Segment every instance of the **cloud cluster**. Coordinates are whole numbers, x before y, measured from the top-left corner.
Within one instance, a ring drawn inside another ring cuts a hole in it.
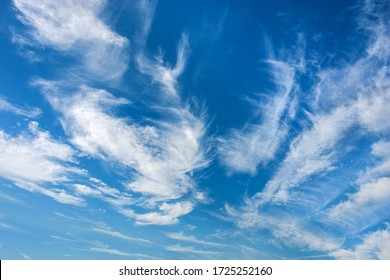
[[[14,136],[9,135],[0,130],[0,176],[12,182],[17,186],[32,192],[40,193],[50,197],[61,203],[77,205],[83,205],[84,201],[78,197],[70,194],[63,187],[59,187],[60,183],[68,182],[73,177],[85,174],[85,171],[75,166],[75,152],[70,146],[53,139],[48,132],[40,130],[37,122],[30,122],[27,132]]]
[[[82,71],[77,71],[80,75],[87,70],[89,78],[94,77],[94,79],[114,80],[119,78],[127,68],[128,56],[126,52],[128,41],[125,37],[121,36],[113,31],[100,17],[106,1],[101,0],[76,1],[72,0],[60,1],[62,2],[48,0],[42,1],[35,1],[15,0],[14,5],[19,12],[19,19],[29,28],[27,36],[19,35],[15,42],[32,45],[32,43],[50,47],[63,53],[74,54],[80,57],[83,63],[78,67],[82,67]]]
[[[146,44],[151,30],[156,2],[144,0],[135,4],[141,26],[132,42],[133,65],[130,62],[130,41],[106,22],[105,0],[74,1],[28,0],[13,0],[18,18],[27,28],[14,33],[13,42],[26,49],[25,53],[33,62],[43,62],[37,53],[48,48],[64,62],[55,78],[35,78],[32,84],[40,90],[60,121],[67,140],[61,141],[39,127],[38,122],[30,122],[27,129],[17,135],[0,130],[0,177],[23,189],[50,197],[60,203],[81,207],[94,198],[107,203],[115,211],[135,221],[137,225],[169,225],[178,223],[181,217],[192,212],[198,204],[208,202],[207,195],[197,184],[197,172],[210,164],[207,129],[205,113],[196,114],[191,106],[182,97],[180,79],[185,73],[190,57],[191,34],[183,32],[177,44],[175,62],[168,62],[161,47],[154,55],[147,51]],[[239,173],[253,177],[264,170],[271,171],[268,181],[246,196],[241,206],[233,207],[226,203],[224,221],[234,221],[239,231],[254,227],[270,235],[277,244],[323,252],[334,258],[389,258],[389,228],[387,224],[390,198],[390,109],[390,74],[388,64],[390,57],[389,19],[373,1],[365,1],[357,20],[359,31],[367,36],[367,46],[361,56],[344,64],[332,65],[322,68],[319,61],[305,61],[305,52],[300,49],[286,59],[269,54],[269,59],[262,62],[271,86],[249,101],[255,116],[240,128],[232,128],[215,142],[219,160],[229,174]],[[114,84],[121,88],[120,80],[131,65],[136,80],[149,79],[147,99],[133,93],[133,100],[122,96],[127,93],[108,88]],[[85,157],[96,162],[120,168],[120,175],[109,185],[91,176],[80,164]],[[41,109],[16,105],[0,96],[0,111],[37,119],[42,113]],[[180,232],[165,234],[169,239],[198,246],[220,247],[227,246]],[[130,236],[95,224],[90,232],[146,245],[154,243],[142,238]],[[88,251],[127,257],[146,258],[150,256],[119,251],[101,242],[89,243]],[[166,251],[207,256],[221,256],[223,252],[179,245],[162,246]],[[138,112],[131,107],[140,103],[153,113],[147,117],[134,115],[122,117],[123,110]],[[368,231],[372,225],[382,225],[381,229]],[[362,142],[371,149],[359,151]],[[351,246],[349,241],[355,237],[361,238]],[[7,228],[8,224],[0,222],[0,227]],[[312,62],[316,67],[305,67]],[[251,254],[258,255],[259,251],[254,250]],[[316,73],[306,73],[309,68]]]
[[[24,35],[16,34],[18,42],[23,45],[39,45],[52,48],[62,54],[70,55],[83,62],[79,72],[73,66],[69,67],[71,75],[66,74],[57,81],[37,79],[32,83],[41,89],[52,108],[60,114],[60,121],[70,143],[85,155],[97,160],[119,164],[124,168],[127,182],[123,185],[128,191],[107,191],[116,190],[100,182],[73,182],[73,189],[77,196],[87,198],[98,198],[111,204],[117,211],[133,218],[140,224],[170,224],[178,222],[179,217],[189,213],[204,195],[197,187],[193,177],[195,171],[206,166],[208,161],[203,143],[206,127],[202,116],[196,116],[180,99],[178,77],[184,72],[189,52],[188,37],[184,32],[177,47],[177,63],[172,67],[165,62],[162,53],[152,58],[143,52],[142,47],[147,38],[150,29],[154,6],[152,2],[142,1],[137,4],[141,20],[141,28],[135,51],[136,65],[141,75],[146,75],[161,86],[161,91],[169,96],[158,95],[154,97],[157,101],[170,99],[170,106],[162,114],[164,118],[153,120],[149,126],[131,119],[119,118],[115,113],[120,106],[129,106],[131,102],[126,99],[117,97],[105,90],[89,86],[92,81],[100,80],[105,81],[118,80],[128,67],[128,39],[115,32],[103,19],[105,1],[100,0],[55,2],[51,1],[32,1],[14,0],[14,6],[19,12],[18,17],[28,28]],[[134,204],[146,210],[140,213],[128,207]],[[137,199],[132,198],[129,193],[136,194]],[[14,108],[3,102],[7,108]],[[75,74],[81,77],[74,79]]]

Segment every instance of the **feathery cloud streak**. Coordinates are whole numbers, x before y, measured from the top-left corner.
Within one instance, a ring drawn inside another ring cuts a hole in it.
[[[39,117],[42,113],[41,109],[37,108],[29,107],[28,106],[22,107],[11,103],[2,97],[0,95],[0,111],[9,112],[25,117],[31,118],[35,118]]]
[[[295,110],[294,96],[295,86],[295,74],[298,70],[289,63],[277,60],[269,59],[267,63],[272,80],[275,85],[275,92],[266,105],[254,104],[259,113],[256,113],[259,123],[248,123],[244,129],[232,129],[228,135],[220,139],[218,149],[221,163],[228,168],[229,172],[240,173],[248,173],[255,176],[258,165],[265,165],[274,158],[282,142],[287,135],[289,127],[288,123]]]

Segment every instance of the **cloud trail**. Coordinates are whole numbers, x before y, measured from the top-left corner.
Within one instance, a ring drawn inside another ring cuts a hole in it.
[[[270,74],[275,85],[275,92],[266,105],[262,105],[254,104],[259,113],[257,113],[259,121],[258,123],[249,123],[242,129],[232,129],[228,135],[219,139],[218,151],[220,156],[221,163],[228,168],[229,172],[240,173],[248,173],[255,176],[259,165],[265,165],[275,158],[276,153],[287,135],[289,128],[289,112],[295,111],[294,99],[295,83],[295,74],[297,70],[287,62],[270,59],[267,62]]]
[[[0,95],[0,111],[9,112],[22,116],[29,118],[38,118],[42,113],[41,109],[32,107],[25,106],[25,107],[18,106],[14,104],[11,103],[2,97]]]

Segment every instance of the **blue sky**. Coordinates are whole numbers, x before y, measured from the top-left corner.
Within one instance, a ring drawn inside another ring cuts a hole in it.
[[[89,0],[83,1],[16,0],[0,2],[0,258],[5,259],[390,259],[390,72],[390,7],[388,1],[117,1]]]

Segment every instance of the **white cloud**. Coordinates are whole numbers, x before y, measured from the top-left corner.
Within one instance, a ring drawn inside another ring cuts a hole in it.
[[[85,201],[83,199],[73,195],[69,194],[66,190],[59,188],[52,188],[44,187],[40,185],[32,183],[26,182],[18,181],[14,183],[14,184],[19,187],[28,191],[35,193],[39,193],[47,196],[52,198],[58,202],[60,203],[73,205],[76,206],[83,206],[85,205]]]
[[[177,55],[174,67],[164,61],[162,52],[152,59],[146,57],[143,48],[150,30],[156,1],[138,1],[136,6],[142,24],[136,39],[136,51],[140,53],[136,58],[138,68],[158,83],[173,102],[165,111],[166,117],[172,121],[157,120],[151,125],[140,125],[132,120],[116,117],[114,112],[118,106],[130,105],[127,100],[115,97],[104,90],[99,90],[85,86],[76,86],[77,76],[85,77],[89,80],[101,80],[118,79],[127,68],[128,56],[125,52],[129,41],[115,32],[101,19],[104,11],[105,0],[92,0],[80,2],[71,0],[60,2],[46,0],[42,1],[14,0],[14,6],[20,13],[17,17],[29,28],[24,37],[19,31],[14,33],[15,42],[30,47],[49,47],[64,53],[81,57],[83,61],[82,68],[72,68],[69,75],[65,74],[61,82],[38,80],[33,83],[40,86],[54,109],[61,113],[61,123],[72,144],[86,155],[104,161],[119,163],[127,172],[127,190],[133,194],[109,187],[100,182],[80,183],[73,184],[73,191],[78,195],[84,197],[93,197],[106,201],[118,211],[134,218],[140,224],[167,224],[176,223],[181,215],[189,213],[198,202],[208,202],[204,193],[196,190],[196,184],[193,175],[194,171],[207,165],[206,152],[202,142],[206,129],[203,119],[192,114],[188,106],[181,106],[178,92],[178,77],[184,72],[189,50],[188,36],[183,33],[177,47]],[[146,208],[148,212],[137,213],[124,207],[134,204]],[[194,196],[183,201],[170,202],[189,194]],[[168,97],[156,96],[157,101]],[[135,194],[137,200],[130,197]]]
[[[7,179],[15,182],[22,181],[40,183],[46,182],[57,183],[69,180],[69,176],[73,174],[81,174],[85,172],[71,165],[75,162],[74,155],[74,150],[69,146],[53,139],[48,132],[43,131],[38,128],[38,123],[32,121],[29,125],[29,131],[13,137],[0,130],[0,176]]]
[[[384,140],[380,140],[372,145],[372,155],[375,160],[374,164],[368,167],[361,174],[355,182],[358,186],[356,191],[348,195],[347,199],[340,202],[331,208],[327,210],[327,217],[330,221],[335,223],[339,226],[344,227],[344,231],[348,227],[355,231],[376,223],[382,219],[383,213],[389,210],[388,202],[390,201],[390,143]]]
[[[362,260],[371,259],[375,259],[390,260],[390,230],[388,226],[386,229],[380,230],[375,231],[365,235],[361,243],[355,246],[354,245],[354,249],[340,249],[333,252],[330,255],[338,259],[355,259]]]
[[[113,112],[116,106],[129,104],[128,100],[116,98],[104,90],[99,90],[84,86],[79,89],[73,94],[64,95],[58,83],[40,80],[34,83],[40,85],[53,108],[61,112],[61,122],[65,131],[70,137],[70,142],[85,153],[98,159],[118,162],[128,169],[131,174],[127,188],[131,191],[144,195],[147,203],[163,212],[163,214],[154,211],[134,216],[139,223],[148,224],[154,221],[158,224],[167,224],[177,222],[179,216],[189,213],[193,209],[193,205],[196,201],[205,202],[204,196],[197,196],[196,185],[191,176],[192,172],[209,164],[202,143],[202,139],[205,133],[205,126],[202,120],[197,118],[186,109],[173,108],[172,112],[178,120],[177,122],[167,122],[161,121],[152,126],[142,126],[128,120],[116,117]],[[191,192],[195,194],[191,202],[167,204],[161,203],[167,200],[177,199]],[[170,205],[180,208],[177,215],[173,209],[169,209]],[[102,193],[108,189],[96,186],[94,188]],[[110,203],[119,205],[118,195]],[[84,187],[78,192],[91,192],[91,190]]]
[[[337,242],[325,234],[315,231],[309,231],[305,229],[305,226],[289,221],[290,222],[275,223],[273,228],[271,228],[273,236],[282,241],[283,243],[293,247],[300,247],[309,248],[310,250],[323,251],[328,252],[337,248],[340,246],[341,242]]]
[[[142,53],[136,56],[136,60],[139,71],[146,74],[150,76],[154,82],[158,82],[163,87],[164,92],[172,96],[178,96],[177,87],[177,81],[178,77],[182,74],[185,68],[186,63],[189,52],[189,48],[188,37],[186,33],[183,33],[179,42],[177,49],[177,53],[176,62],[174,66],[172,66],[165,62],[162,50],[151,60]]]
[[[26,260],[30,260],[33,259],[29,256],[23,253],[20,253],[21,256]]]
[[[125,99],[117,99],[107,92],[86,87],[82,89],[72,96],[63,97],[50,91],[46,95],[53,107],[63,114],[62,123],[65,130],[71,137],[70,141],[77,147],[88,154],[103,159],[115,160],[137,171],[136,179],[128,185],[131,190],[164,198],[176,198],[190,189],[194,185],[187,173],[207,164],[203,158],[200,140],[204,133],[204,126],[200,121],[191,116],[177,124],[168,124],[164,127],[160,128],[153,126],[140,126],[136,124],[128,124],[126,120],[118,118],[111,113],[113,106],[126,104]]]
[[[337,159],[339,152],[336,145],[343,138],[345,132],[353,126],[354,122],[354,117],[353,112],[350,108],[341,106],[327,115],[321,116],[312,116],[313,120],[313,124],[312,128],[303,132],[292,142],[289,152],[274,176],[266,185],[262,192],[257,194],[263,204],[272,201],[288,201],[290,189],[298,186],[310,177],[332,169],[332,165]]]
[[[12,182],[17,186],[32,192],[37,192],[50,197],[61,203],[76,205],[80,206],[84,204],[84,200],[70,194],[64,190],[53,187],[49,188],[44,185],[49,184],[56,185],[60,183],[69,181],[71,177],[85,173],[86,172],[74,166],[74,150],[69,146],[53,139],[48,132],[43,131],[38,128],[38,123],[32,121],[29,125],[29,131],[13,137],[0,130],[0,176]]]
[[[361,184],[366,183],[379,178],[390,175],[390,141],[380,140],[372,145],[372,153],[373,157],[377,160],[375,165],[367,169],[362,176],[358,178],[357,183]]]
[[[80,184],[74,184],[73,186],[75,190],[76,193],[80,195],[89,196],[100,196],[103,194],[98,190],[94,189],[88,186]]]
[[[114,237],[139,243],[150,244],[154,244],[154,243],[148,240],[142,238],[132,237],[125,235],[119,232],[113,231],[109,229],[97,228],[93,228],[92,230],[99,233]]]
[[[6,223],[0,221],[0,228],[8,230],[11,230],[16,229],[14,227]]]
[[[70,51],[80,55],[84,60],[84,70],[87,70],[97,78],[109,80],[119,78],[127,67],[127,56],[125,49],[127,46],[127,39],[112,31],[109,26],[98,17],[102,12],[106,1],[100,0],[76,1],[72,0],[58,1],[47,0],[39,1],[14,0],[14,4],[20,13],[19,18],[25,25],[30,27],[30,36],[38,43],[44,46],[48,46],[60,51]],[[24,42],[29,41],[27,38]]]
[[[73,186],[75,193],[79,195],[79,196],[92,197],[98,198],[110,204],[115,207],[122,207],[128,205],[132,205],[135,203],[135,199],[132,198],[129,193],[121,191],[117,189],[109,187],[102,182],[94,182],[89,186],[81,184],[74,184]]]
[[[385,63],[390,53],[379,48],[375,48],[376,52],[362,57],[347,66],[325,70],[320,70],[319,74],[320,80],[315,88],[318,94],[317,103],[311,105],[313,113],[309,114],[312,124],[311,129],[304,129],[291,144],[289,152],[274,176],[267,184],[264,190],[256,196],[261,196],[264,201],[286,201],[290,199],[289,192],[292,188],[300,185],[312,177],[333,169],[333,165],[348,148],[339,143],[348,136],[351,128],[359,126],[363,130],[359,133],[378,133],[378,136],[384,136],[390,128],[390,116],[387,108],[390,103],[390,86],[388,68]],[[374,38],[370,46],[387,35],[382,31],[370,35]],[[379,46],[385,47],[384,43]]]
[[[4,200],[17,204],[22,204],[24,203],[20,200],[14,197],[4,193],[0,193],[0,199]],[[1,215],[0,217],[1,219]]]
[[[237,248],[242,256],[244,256],[249,259],[254,259],[265,258],[265,257],[269,259],[271,258],[269,254],[266,253],[255,249],[255,248],[241,244],[237,246]]]
[[[360,229],[380,221],[383,213],[389,210],[388,202],[390,201],[390,177],[383,177],[374,181],[361,185],[357,191],[349,196],[348,200],[340,202],[328,211],[329,218],[339,224],[343,224],[352,225]]]
[[[368,34],[369,42],[365,53],[351,64],[318,71],[319,82],[314,87],[317,97],[307,114],[311,126],[306,125],[292,142],[285,157],[278,166],[273,176],[258,193],[244,200],[242,207],[236,209],[226,204],[225,209],[229,216],[234,218],[237,226],[243,229],[255,227],[265,230],[269,230],[275,241],[292,246],[321,251],[338,258],[389,258],[388,253],[388,229],[366,235],[362,244],[349,248],[344,244],[345,240],[387,219],[390,197],[389,181],[390,163],[388,134],[390,127],[389,119],[390,89],[388,62],[390,55],[388,44],[388,25],[383,25],[383,16],[370,14],[368,22],[363,25]],[[371,158],[365,151],[359,151],[360,140],[373,142]],[[345,199],[340,202],[342,195],[353,186],[358,188]],[[319,177],[330,171],[336,171],[325,178]],[[357,154],[364,158],[353,159]],[[381,11],[376,8],[371,11]]]
[[[227,246],[224,244],[218,243],[201,240],[200,240],[194,236],[191,236],[185,235],[181,232],[177,233],[167,233],[167,236],[172,239],[181,241],[194,243],[209,246]]]
[[[156,7],[157,1],[153,0],[141,0],[137,1],[136,6],[138,13],[139,18],[140,16],[140,29],[138,32],[137,39],[137,43],[140,45],[141,49],[145,44],[151,28],[153,19],[154,17],[154,12]]]
[[[87,250],[93,252],[105,253],[106,254],[121,256],[132,257],[143,259],[146,258],[153,258],[153,257],[143,254],[137,254],[129,253],[108,247],[91,247]]]
[[[10,112],[18,115],[30,118],[36,118],[40,116],[42,112],[39,108],[29,107],[23,107],[15,105],[11,103],[2,97],[0,95],[0,111]]]
[[[372,153],[376,156],[381,158],[390,159],[390,142],[383,141],[379,141],[372,146]]]
[[[152,224],[165,225],[174,224],[178,222],[178,217],[185,215],[189,213],[193,210],[194,206],[193,202],[186,201],[181,202],[177,202],[169,204],[170,203],[163,202],[159,207],[160,212],[151,212],[144,214],[134,214],[133,217],[135,217],[137,221],[137,224],[144,225]]]
[[[175,252],[179,252],[188,254],[189,253],[205,255],[221,255],[225,253],[221,252],[215,251],[202,250],[196,249],[190,246],[185,246],[175,245],[171,245],[173,246],[169,246],[165,247],[166,250]]]
[[[54,239],[56,240],[65,241],[63,242],[79,243],[80,241],[73,239],[63,237],[55,235],[48,235],[49,237]]]
[[[386,89],[380,88],[376,88],[372,89],[378,92],[368,96],[361,96],[356,104],[356,111],[358,114],[359,121],[362,126],[366,129],[371,132],[378,133],[384,132],[385,133],[390,130],[390,113],[388,109],[388,105],[390,104],[390,84]]]
[[[338,249],[343,240],[338,240],[319,228],[313,227],[301,216],[298,217],[274,207],[269,211],[260,212],[257,205],[251,199],[247,199],[244,207],[240,210],[234,209],[227,205],[225,207],[226,211],[230,216],[235,217],[235,222],[238,227],[243,229],[252,228],[259,228],[270,233],[271,235],[277,243],[281,243],[290,247],[297,247],[308,248],[312,250],[329,252]]]
[[[267,104],[262,106],[257,105],[255,110],[259,110],[259,114],[260,123],[256,124],[253,123],[247,124],[243,130],[233,129],[225,138],[220,138],[218,151],[220,155],[220,161],[228,168],[230,172],[237,172],[248,173],[252,175],[256,173],[259,164],[266,164],[273,159],[281,143],[287,134],[289,127],[286,123],[287,119],[284,117],[289,110],[294,112],[295,108],[292,96],[294,88],[295,74],[295,69],[284,62],[275,60],[268,60],[267,62],[270,68],[270,73],[277,89],[273,96]]]
[[[79,40],[98,40],[123,43],[124,39],[113,32],[109,28],[105,23],[97,17],[101,11],[106,1],[98,0],[92,0],[80,2],[71,0],[67,0],[59,2],[47,0],[45,1],[36,1],[14,0],[15,7],[22,13],[21,20],[35,28],[33,35],[37,40],[63,50],[69,49]],[[87,26],[90,28],[82,28]]]

